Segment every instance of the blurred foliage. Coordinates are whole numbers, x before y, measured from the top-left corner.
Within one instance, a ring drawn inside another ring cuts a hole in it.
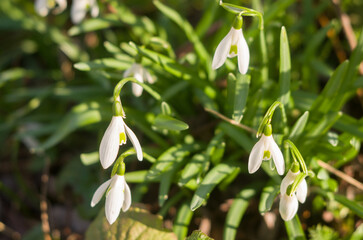
[[[98,205],[94,210],[90,206],[90,200],[98,185],[109,178],[110,170],[101,171],[97,153],[101,139],[112,116],[112,89],[122,77],[122,73],[132,65],[137,57],[142,56],[141,64],[157,79],[150,89],[160,94],[161,99],[155,99],[146,91],[138,98],[132,95],[131,84],[122,88],[121,97],[128,123],[135,132],[149,161],[139,163],[134,156],[126,158],[126,180],[130,183],[134,202],[143,202],[154,213],[158,213],[173,223],[173,231],[180,240],[190,235],[206,212],[217,215],[213,217],[211,237],[218,239],[250,239],[255,237],[263,218],[259,215],[276,209],[281,178],[264,162],[257,174],[249,175],[247,171],[248,155],[256,141],[254,133],[219,119],[203,109],[211,109],[236,122],[257,130],[264,113],[275,100],[283,101],[287,118],[277,110],[272,122],[275,138],[282,149],[288,169],[291,159],[282,141],[288,139],[293,141],[316,176],[308,178],[309,197],[294,219],[285,225],[286,231],[277,231],[276,240],[297,237],[305,239],[308,232],[313,239],[360,239],[362,227],[358,226],[363,215],[362,193],[358,191],[348,195],[343,181],[328,172],[318,164],[318,159],[340,170],[353,166],[353,177],[358,177],[362,169],[357,160],[363,138],[362,95],[363,80],[357,69],[363,58],[362,14],[363,2],[358,0],[341,1],[341,10],[348,14],[358,45],[354,51],[350,50],[336,8],[331,1],[256,0],[228,2],[253,8],[264,13],[264,32],[258,31],[258,18],[244,17],[243,31],[251,52],[250,67],[247,76],[238,74],[236,58],[227,59],[226,64],[214,72],[211,68],[211,61],[216,47],[230,29],[234,16],[219,6],[217,0],[189,1],[123,1],[109,0],[99,1],[101,15],[97,18],[88,17],[78,26],[70,22],[70,6],[62,14],[40,17],[34,12],[34,1],[18,0],[1,0],[0,6],[0,123],[1,165],[0,192],[2,200],[0,216],[4,223],[13,227],[19,218],[27,219],[32,227],[18,229],[30,239],[38,239],[39,227],[39,202],[40,176],[45,165],[45,156],[50,157],[50,187],[48,196],[50,205],[62,205],[77,209],[77,213],[88,222],[97,217],[91,226],[104,219],[104,210]],[[229,199],[234,199],[228,209],[222,212],[220,206]],[[126,220],[134,211],[119,214],[119,223]],[[86,234],[90,240],[99,227],[91,227]],[[331,222],[324,217],[326,212],[333,214]],[[128,151],[130,144],[119,151]],[[166,237],[174,234],[162,232]]]

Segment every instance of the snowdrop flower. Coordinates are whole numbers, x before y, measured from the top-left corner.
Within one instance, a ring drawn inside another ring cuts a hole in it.
[[[279,175],[283,175],[285,170],[285,165],[283,156],[281,151],[276,143],[273,138],[272,133],[272,128],[270,124],[265,126],[265,130],[260,139],[253,147],[249,157],[248,164],[248,170],[250,174],[254,173],[259,169],[261,165],[263,160],[268,160],[272,158],[276,167],[277,171]]]
[[[305,179],[303,179],[297,187],[296,192],[289,194],[291,195],[286,194],[288,186],[292,184],[298,175],[299,175],[300,172],[297,168],[297,171],[292,168],[289,171],[282,181],[280,187],[281,197],[279,206],[279,210],[280,214],[283,219],[283,220],[288,221],[292,219],[295,215],[297,213],[298,207],[298,201],[302,203],[304,203],[306,199],[307,193],[307,184]]]
[[[50,10],[54,8],[53,12],[56,14],[63,12],[66,9],[67,5],[67,0],[36,0],[35,3],[34,8],[35,6],[35,10],[40,16],[44,17],[47,16]],[[55,5],[58,4],[58,6]]]
[[[91,203],[91,207],[93,207],[99,202],[107,189],[106,197],[105,210],[105,214],[109,224],[113,224],[116,220],[120,212],[121,208],[125,213],[129,208],[131,204],[131,194],[130,189],[127,183],[126,183],[124,175],[115,174],[112,178],[102,184],[95,192],[92,198]]]
[[[143,155],[141,147],[139,142],[136,136],[132,130],[125,124],[122,116],[121,115],[122,110],[118,110],[116,116],[113,116],[111,122],[105,132],[100,144],[99,153],[101,165],[105,169],[112,165],[116,158],[118,154],[120,144],[121,145],[126,144],[127,139],[126,135],[129,137],[134,147],[139,161],[143,160]],[[116,102],[114,106],[120,106],[117,108],[121,108],[120,102]]]
[[[229,32],[225,37],[219,44],[214,55],[212,65],[212,69],[216,69],[222,66],[228,57],[231,58],[237,56],[238,60],[238,69],[241,74],[246,74],[249,65],[250,55],[248,46],[242,32],[242,16],[238,15],[235,20],[234,24]]]
[[[123,77],[125,78],[131,76],[132,76],[137,80],[142,83],[146,80],[148,83],[153,84],[154,82],[154,80],[150,74],[141,64],[137,63],[133,63],[131,67],[124,72]],[[143,89],[141,86],[135,83],[132,83],[132,90],[133,94],[137,97],[141,96]]]
[[[93,17],[97,17],[99,13],[99,8],[97,4],[96,0],[73,0],[73,3],[71,9],[71,19],[74,24],[77,24],[81,22],[85,17],[88,10],[90,10],[92,18]]]

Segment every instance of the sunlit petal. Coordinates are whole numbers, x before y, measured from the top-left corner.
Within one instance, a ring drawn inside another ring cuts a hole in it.
[[[105,169],[109,167],[115,160],[117,156],[119,150],[120,136],[120,129],[123,125],[123,122],[122,117],[117,116],[113,116],[111,122],[106,130],[101,142],[99,150],[100,161],[102,165]]]
[[[278,173],[279,175],[283,175],[285,171],[285,164],[282,152],[278,146],[271,135],[271,136],[268,136],[269,140],[269,151],[270,151],[274,162]]]
[[[293,183],[295,179],[298,174],[299,173],[294,173],[290,170],[286,175],[281,182],[280,189],[281,194],[285,194],[288,186],[292,184]]]
[[[98,188],[95,192],[92,198],[91,203],[91,207],[94,207],[101,199],[108,187],[110,185],[111,179],[105,182],[101,185]]]
[[[126,132],[131,141],[133,145],[137,155],[137,159],[140,161],[144,160],[143,159],[143,154],[141,146],[138,139],[137,138],[133,131],[125,124],[125,126]]]
[[[298,207],[298,201],[295,195],[291,196],[285,195],[287,194],[282,194],[281,197],[279,207],[279,211],[281,216],[284,221],[288,221],[292,219],[295,215],[297,213]]]
[[[36,12],[41,16],[44,17],[48,15],[49,11],[49,9],[47,5],[47,0],[36,0],[35,3],[34,7]]]
[[[116,220],[119,214],[124,201],[124,193],[125,183],[124,176],[120,176],[116,174],[112,179],[112,183],[110,187],[110,189],[106,197],[105,212],[106,218],[110,224],[113,224]]]
[[[298,198],[299,202],[304,203],[306,199],[307,193],[307,184],[305,179],[303,179],[298,186],[296,192],[297,200]]]
[[[87,8],[87,0],[76,0],[78,1],[73,1],[73,3],[71,7],[71,19],[74,24],[77,24],[81,22],[84,18],[86,14]]]
[[[251,174],[257,171],[259,168],[262,162],[264,151],[264,145],[263,138],[261,138],[254,146],[250,154],[248,162],[248,170],[250,174]]]
[[[125,182],[124,199],[124,204],[123,202],[122,210],[125,212],[130,208],[132,200],[131,197],[131,192],[129,187],[127,183]]]
[[[238,60],[238,68],[240,73],[242,74],[246,74],[249,66],[250,57],[249,48],[245,39],[243,35],[242,29],[240,29],[239,33],[238,31],[239,37],[239,39],[237,44]]]
[[[232,39],[233,27],[230,31],[218,45],[214,55],[212,65],[212,69],[216,69],[223,65],[226,59],[231,47],[231,43]]]

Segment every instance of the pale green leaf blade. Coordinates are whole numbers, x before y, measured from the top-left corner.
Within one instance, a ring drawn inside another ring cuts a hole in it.
[[[190,207],[192,211],[193,211],[200,207],[215,187],[225,178],[230,174],[237,168],[239,168],[234,164],[221,163],[215,167],[210,171],[207,174],[196,191],[191,201]]]
[[[185,130],[189,128],[188,124],[185,123],[168,115],[160,114],[155,118],[154,124],[153,124],[156,128],[161,129],[163,129],[175,131],[180,131]]]
[[[305,111],[303,115],[297,120],[292,129],[289,135],[289,139],[294,142],[296,139],[300,137],[300,136],[303,132],[307,123],[309,116],[309,112],[307,111]]]
[[[85,237],[86,240],[106,240],[110,239],[121,240],[154,239],[163,240],[178,240],[174,233],[167,229],[163,228],[163,223],[161,217],[157,215],[153,215],[143,209],[131,207],[126,213],[121,211],[117,220],[111,225],[108,222],[106,218],[104,209],[102,209],[96,218],[91,224],[86,232]]]
[[[185,238],[187,235],[188,231],[188,227],[193,216],[194,212],[190,210],[189,203],[190,202],[185,202],[180,206],[175,219],[173,227],[173,231],[179,239],[185,239]]]
[[[255,196],[257,190],[253,187],[249,187],[249,188],[242,189],[236,196],[236,198],[234,198],[233,202],[227,214],[223,233],[223,239],[235,239],[237,232],[237,230],[239,226],[243,216],[249,204],[249,200],[254,196]]]
[[[285,221],[285,225],[287,233],[289,237],[289,239],[300,240],[305,240],[306,238],[304,232],[297,214],[296,214],[294,218],[293,219],[289,221]]]
[[[279,81],[279,98],[280,102],[284,105],[287,105],[288,102],[290,97],[290,92],[291,70],[291,63],[289,45],[287,33],[285,28],[284,25],[281,29],[280,42],[280,60]]]
[[[251,76],[246,74],[245,75],[239,74],[237,74],[236,84],[235,84],[234,105],[232,119],[239,123],[242,120],[245,109],[245,108],[247,101],[248,94],[250,82],[251,80]]]

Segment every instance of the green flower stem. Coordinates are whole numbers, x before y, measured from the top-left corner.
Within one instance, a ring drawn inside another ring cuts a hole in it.
[[[283,105],[279,101],[275,101],[270,107],[266,113],[263,119],[262,120],[257,132],[256,137],[258,137],[263,133],[266,126],[266,125],[271,123],[272,117],[276,108],[279,106],[280,106],[280,108],[283,113],[282,112],[283,120],[283,124],[286,125],[287,123],[286,117]]]
[[[158,101],[162,101],[162,97],[155,91],[147,85],[143,83],[139,82],[139,81],[132,77],[121,79],[115,87],[114,90],[113,99],[114,97],[114,102],[119,101],[121,106],[121,113],[122,117],[124,117],[126,116],[123,109],[120,97],[121,90],[124,85],[128,82],[132,82],[139,85],[153,97]]]
[[[132,82],[138,84],[154,98],[158,101],[162,101],[162,97],[155,91],[147,85],[143,83],[139,82],[139,81],[132,77],[127,77],[129,78],[125,78],[119,81],[117,85],[116,86],[115,85],[113,97],[114,95],[114,101],[118,101],[117,100],[120,95],[121,90],[124,85],[128,82]]]
[[[294,193],[296,192],[297,188],[299,185],[307,175],[307,174],[303,172],[299,174],[295,179],[295,180],[292,185],[289,186],[287,190],[286,194],[290,196]]]
[[[231,13],[237,14],[240,16],[250,16],[255,17],[255,16],[259,18],[259,28],[260,30],[264,28],[264,23],[262,13],[253,9],[247,8],[232,4],[228,3],[223,3],[223,1],[220,1],[220,6],[221,6],[226,10]]]
[[[301,154],[292,141],[288,140],[285,140],[285,144],[286,143],[289,145],[292,155],[294,159],[294,161],[298,161],[302,169],[304,174],[307,176],[309,173],[306,166],[305,162]]]

